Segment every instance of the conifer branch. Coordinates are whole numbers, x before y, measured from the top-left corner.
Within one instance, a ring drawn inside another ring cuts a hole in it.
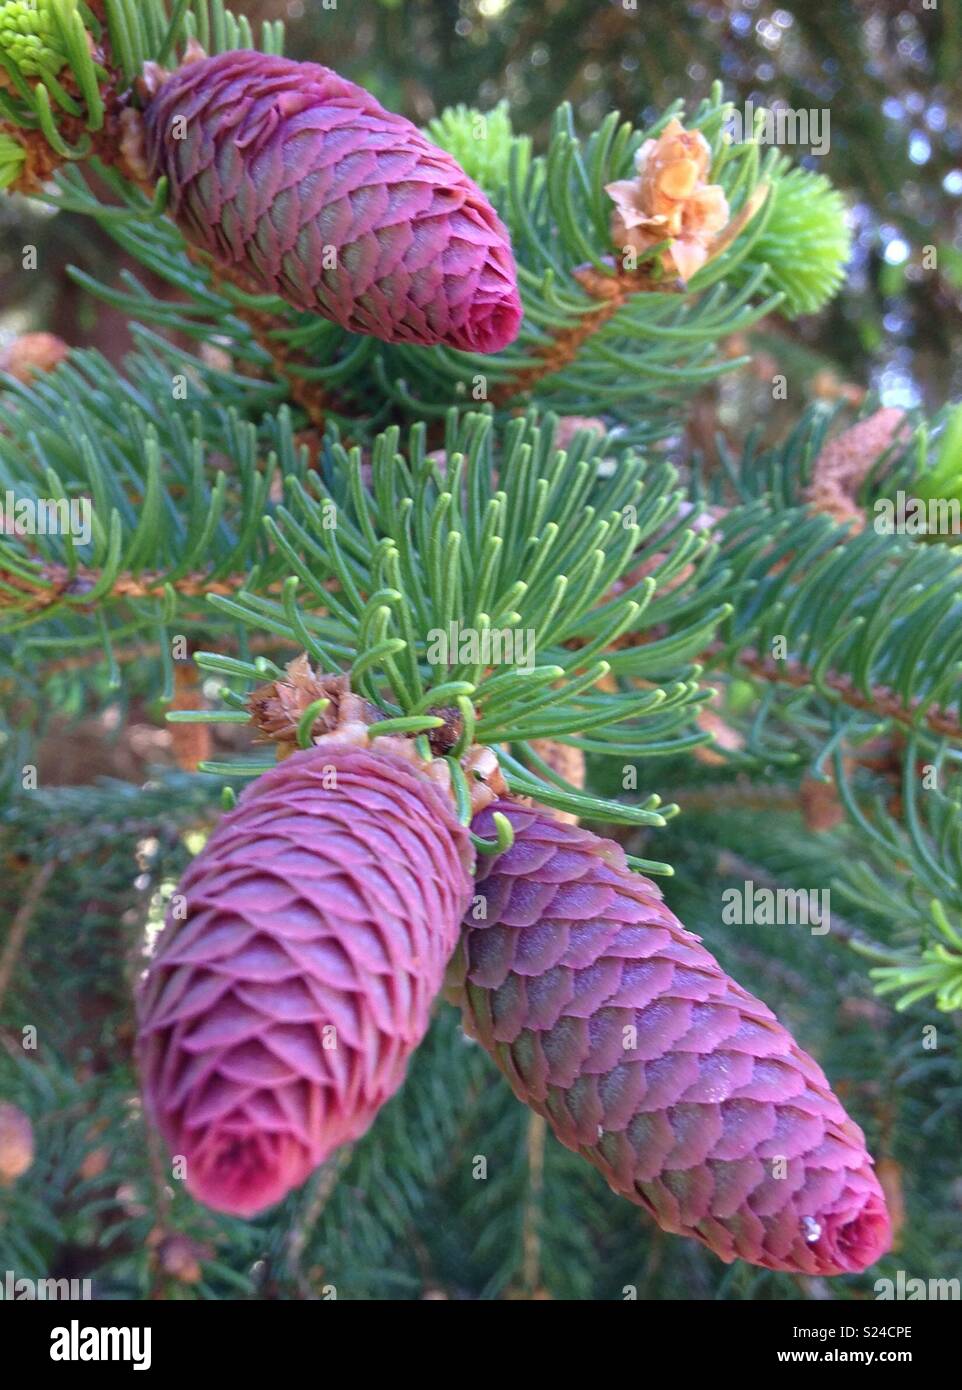
[[[697,908],[685,921],[784,986],[834,1071],[833,1002],[841,954],[785,932],[769,947],[718,923],[718,879],[730,873],[776,889],[808,868],[855,904],[831,922],[837,940],[870,958],[878,988],[952,1012],[962,1006],[962,630],[957,551],[859,527],[881,461],[858,437],[820,454],[824,418],[783,446],[723,467],[685,494],[664,455],[631,452],[676,430],[695,388],[737,364],[719,345],[780,303],[791,313],[816,311],[836,290],[848,243],[839,194],[751,138],[730,143],[719,87],[684,122],[728,225],[710,242],[711,198],[699,270],[678,235],[637,247],[615,229],[612,183],[622,183],[621,217],[674,110],[645,131],[610,114],[584,139],[563,107],[540,156],[503,119],[486,144],[465,110],[435,124],[508,225],[525,312],[517,340],[489,355],[351,333],[324,317],[314,256],[257,286],[190,248],[167,210],[167,179],[148,187],[131,137],[140,100],[159,144],[175,136],[137,83],[148,64],[175,71],[193,39],[211,56],[254,45],[250,23],[217,0],[43,0],[6,11],[70,16],[56,70],[16,68],[32,50],[7,26],[13,85],[0,85],[0,184],[41,191],[52,210],[87,218],[124,252],[125,266],[103,286],[75,271],[74,281],[129,319],[136,349],[121,372],[94,352],[72,352],[53,374],[4,383],[0,409],[0,496],[25,509],[0,538],[0,692],[0,753],[15,775],[31,739],[108,707],[170,704],[174,730],[198,737],[177,755],[186,770],[220,718],[244,746],[276,715],[280,749],[322,738],[333,687],[355,690],[387,734],[406,734],[464,778],[462,745],[477,747],[511,792],[559,816],[662,830],[676,809],[618,777],[627,759],[647,769],[662,754],[697,827],[675,890]],[[276,775],[275,746],[258,759],[206,763],[207,778],[168,772],[16,795],[0,808],[0,914],[13,924],[0,945],[0,1004],[20,994],[0,1042],[0,1093],[42,1123],[42,1162],[4,1202],[0,1224],[18,1259],[58,1266],[78,1236],[104,1291],[157,1296],[319,1297],[319,1281],[348,1269],[352,1298],[405,1292],[583,1297],[661,1263],[658,1288],[710,1294],[714,1279],[697,1251],[676,1259],[660,1237],[644,1248],[595,1173],[577,1179],[578,1155],[546,1139],[546,1120],[517,1115],[480,1048],[461,1046],[444,1010],[375,1131],[340,1152],[299,1203],[253,1226],[209,1223],[178,1191],[134,1109],[128,989],[174,885],[215,818],[218,779]],[[952,1182],[957,1146],[942,1113],[958,1102],[958,1057],[921,1058],[915,1036],[903,1051]],[[207,227],[213,256],[237,250],[268,178],[234,219],[216,195],[185,216],[182,182],[156,150],[179,195],[171,209],[189,237]],[[872,1122],[876,1082],[898,1071],[888,1012],[874,1005],[849,1083]],[[295,710],[266,708],[284,661],[306,651],[317,686]],[[680,757],[711,737],[705,715],[735,735],[724,768],[683,770]],[[284,193],[269,208],[250,271],[285,260]],[[717,1289],[763,1298],[792,1290],[779,1274],[740,1275],[736,1266]],[[836,834],[819,834],[804,792],[818,777],[834,798]],[[42,1028],[44,1056],[27,1064],[12,1038],[21,1013]],[[493,1150],[500,1158],[483,1184],[462,1157]],[[248,156],[228,131],[223,173]],[[630,274],[610,259],[629,243],[641,259]],[[609,438],[573,427],[572,417],[601,417]],[[725,673],[716,696],[702,685],[705,666]],[[642,238],[663,228],[639,202]],[[471,820],[469,789],[457,784],[458,816]],[[105,1168],[72,1162],[96,1144]],[[276,54],[280,30],[268,25],[259,46]],[[351,290],[351,255],[330,267]],[[136,260],[162,288],[152,291],[127,266]],[[453,1223],[432,1220],[446,1199],[459,1215]],[[602,915],[576,885],[575,910]],[[531,391],[542,417],[513,409]],[[239,890],[251,895],[246,841]],[[345,861],[324,834],[336,879]],[[190,634],[175,663],[169,634]],[[457,1224],[479,1216],[480,1239]],[[560,843],[577,833],[545,822]],[[630,855],[633,868],[670,871]]]
[[[534,353],[536,361],[512,378],[498,383],[490,396],[494,404],[500,406],[533,389],[543,378],[557,374],[575,362],[583,346],[597,333],[636,295],[646,293],[686,295],[688,288],[682,279],[663,275],[657,255],[648,260],[632,272],[618,266],[611,275],[589,265],[572,269],[572,277],[598,304],[597,308],[585,311],[581,318],[553,331],[547,344],[538,347]],[[758,185],[737,215],[714,241],[711,250],[712,257],[718,257],[733,244],[760,210],[770,192],[770,184],[763,182]]]
[[[74,606],[82,606],[82,597],[96,589],[102,578],[102,571],[81,566],[72,570],[66,565],[46,565],[29,577],[0,570],[0,613],[6,608],[25,613],[37,614],[68,599],[81,601]],[[184,598],[205,598],[208,594],[231,595],[243,588],[248,576],[240,573],[217,581],[204,572],[196,572],[172,578],[161,572],[146,571],[141,573],[119,573],[112,581],[107,592],[98,594],[96,603],[112,600],[159,597],[167,587]]]
[[[580,318],[552,333],[547,343],[537,348],[534,364],[524,368],[515,376],[498,383],[489,394],[494,407],[500,407],[533,389],[543,378],[556,374],[572,364],[585,344],[608,323],[633,295],[646,292],[667,293],[684,293],[684,285],[678,280],[656,279],[654,263],[649,264],[632,273],[620,269],[611,275],[606,275],[589,266],[573,271],[573,276],[599,305],[595,308],[586,310]]]
[[[331,413],[350,415],[350,407],[325,388],[322,382],[302,374],[298,368],[310,371],[312,364],[309,356],[295,346],[283,331],[288,315],[282,311],[271,313],[230,295],[235,315],[249,326],[256,342],[269,358],[275,375],[285,384],[291,400],[301,407],[315,432],[323,433]],[[190,260],[202,266],[209,273],[214,289],[224,292],[226,286],[233,286],[247,296],[257,291],[242,276],[195,248],[187,246],[186,252]]]
[[[235,313],[251,327],[255,341],[269,355],[276,376],[285,383],[291,400],[303,410],[313,429],[320,433],[324,431],[332,413],[342,416],[350,414],[350,406],[342,402],[318,381],[309,379],[298,372],[298,367],[311,367],[309,359],[290,344],[278,330],[283,326],[280,318],[244,305],[235,305]]]
[[[36,671],[37,679],[42,682],[60,674],[68,674],[91,670],[103,663],[103,653],[99,650],[93,650],[41,663]],[[119,667],[138,662],[155,661],[162,656],[162,648],[158,642],[115,647],[112,653],[113,661]],[[246,639],[245,649],[255,656],[297,649],[296,642],[288,642],[281,636],[252,634]],[[236,652],[241,648],[237,637],[228,631],[218,636],[218,646],[226,653]],[[0,692],[14,689],[16,683],[12,680],[0,681]]]
[[[817,678],[813,668],[793,659],[780,660],[760,654],[757,649],[749,647],[739,651],[733,656],[726,651],[726,661],[730,660],[745,674],[772,684],[801,689],[817,686],[830,691],[849,707],[892,720],[909,728],[917,728],[923,724],[932,734],[957,742],[962,741],[962,725],[957,714],[937,706],[931,707],[921,698],[905,703],[888,687],[872,687],[868,693],[858,688],[852,676],[834,671],[823,672]],[[716,663],[721,647],[715,644],[704,653],[704,664],[709,668]]]
[[[723,850],[718,857],[718,872],[725,877],[751,882],[765,888],[774,890],[785,886],[784,879],[780,882],[778,877],[762,866],[728,850]],[[873,951],[883,949],[878,943],[867,937],[863,930],[833,911],[831,917],[831,933],[834,939],[854,949]]]

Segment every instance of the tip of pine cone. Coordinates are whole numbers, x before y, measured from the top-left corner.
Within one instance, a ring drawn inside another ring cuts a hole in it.
[[[293,1189],[305,1181],[315,1166],[312,1156],[291,1138],[285,1143],[280,1136],[257,1134],[236,1135],[215,1130],[198,1147],[189,1166],[186,1185],[192,1196],[212,1209],[244,1219],[250,1219],[278,1203]]]
[[[812,1244],[817,1253],[822,1256],[825,1266],[823,1272],[830,1275],[859,1273],[875,1264],[892,1246],[892,1229],[885,1200],[872,1174],[870,1188],[855,1206],[832,1214],[820,1221],[816,1219],[812,1225],[812,1233],[818,1232]]]
[[[493,300],[489,305],[477,305],[474,313],[468,321],[449,335],[448,344],[458,350],[488,354],[499,352],[514,342],[519,334],[523,317],[523,310],[519,294],[514,291]]]

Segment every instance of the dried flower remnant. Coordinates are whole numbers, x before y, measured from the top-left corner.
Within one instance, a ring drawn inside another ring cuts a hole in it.
[[[850,525],[854,532],[860,532],[865,527],[865,514],[855,499],[860,486],[883,454],[899,442],[906,442],[910,432],[905,412],[897,407],[884,407],[858,422],[825,444],[814,464],[812,480],[805,496],[814,510],[825,513],[839,524]]]
[[[711,161],[710,146],[699,131],[686,131],[677,117],[672,119],[658,137],[644,142],[635,155],[636,178],[609,183],[605,189],[616,205],[612,218],[612,234],[617,244],[640,255],[662,242],[669,242],[663,257],[664,268],[687,280],[712,256],[712,243],[729,223],[730,211],[722,186],[707,183]]]

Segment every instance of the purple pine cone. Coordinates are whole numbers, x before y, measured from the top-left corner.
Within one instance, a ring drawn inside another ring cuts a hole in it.
[[[293,754],[250,786],[186,871],[139,997],[139,1050],[146,1102],[173,1154],[185,1157],[187,1190],[213,1208],[245,1216],[258,1213],[301,1183],[335,1147],[362,1134],[403,1079],[409,1057],[424,1035],[470,892],[473,854],[466,829],[457,821],[447,800],[428,777],[397,755],[339,742]],[[186,898],[186,916],[175,911]]]
[[[299,309],[320,314],[353,332],[396,343],[439,344],[481,353],[496,353],[517,337],[522,312],[508,233],[485,196],[449,154],[435,146],[404,117],[385,111],[369,93],[323,66],[238,50],[185,65],[163,82],[145,112],[147,161],[153,177],[169,178],[171,212],[187,237],[265,292],[274,292]]]
[[[767,1007],[737,984],[669,911],[653,883],[629,870],[619,845],[507,801],[494,804],[475,819],[475,830],[489,836],[495,810],[512,820],[516,838],[511,850],[479,865],[476,905],[465,919],[466,931],[448,969],[448,995],[462,1007],[465,1029],[488,1049],[520,1098],[546,1118],[559,1139],[598,1167],[612,1188],[646,1209],[667,1231],[696,1237],[727,1262],[737,1258],[771,1269],[822,1276],[859,1271],[876,1261],[892,1243],[885,1200],[859,1127],[848,1117],[816,1062],[803,1051]]]

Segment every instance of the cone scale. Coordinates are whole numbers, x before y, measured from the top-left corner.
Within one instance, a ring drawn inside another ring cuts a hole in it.
[[[250,787],[216,829],[183,878],[140,989],[138,1045],[146,1104],[175,1157],[186,1159],[186,1187],[197,1199],[218,1210],[250,1217],[283,1198],[339,1145],[359,1137],[403,1080],[410,1055],[423,1036],[469,898],[473,855],[467,830],[456,820],[447,798],[422,771],[394,753],[334,741],[288,757]]]
[[[484,194],[455,161],[404,118],[385,110],[368,92],[321,65],[240,51],[188,63],[162,82],[144,112],[147,163],[151,177],[169,179],[171,213],[189,239],[245,278],[251,289],[278,294],[295,307],[327,317],[350,331],[395,343],[448,346],[478,353],[498,352],[516,338],[522,314],[508,233]]]
[[[448,996],[462,1007],[465,1029],[488,1049],[519,1098],[545,1117],[561,1142],[586,1156],[615,1190],[646,1209],[666,1231],[697,1238],[727,1262],[738,1258],[774,1270],[814,1275],[852,1273],[873,1264],[891,1245],[885,1200],[859,1127],[848,1117],[816,1062],[802,1051],[768,1008],[733,981],[703,946],[673,917],[654,884],[629,869],[619,845],[506,801],[494,804],[475,818],[474,830],[487,835],[492,814],[500,809],[512,821],[516,841],[506,853],[479,866],[475,904],[465,918],[465,934],[448,970]]]

